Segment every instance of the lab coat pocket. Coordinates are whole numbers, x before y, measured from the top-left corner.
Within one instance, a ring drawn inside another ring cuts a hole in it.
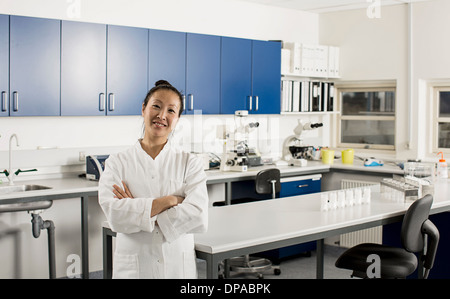
[[[183,252],[183,262],[184,274],[184,278],[190,279],[194,278],[193,279],[197,278],[196,256],[194,250],[189,250],[191,251],[187,251]]]
[[[139,269],[138,256],[135,254],[128,255],[124,254],[120,254],[114,253],[113,264],[113,278],[118,279],[135,279],[139,278]]]

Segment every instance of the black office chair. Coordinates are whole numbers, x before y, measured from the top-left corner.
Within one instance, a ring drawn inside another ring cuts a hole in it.
[[[373,261],[367,261],[368,256],[372,254],[378,255],[380,259],[380,269],[378,278],[405,278],[414,272],[418,266],[418,261],[415,253],[421,253],[419,262],[423,264],[424,269],[423,278],[427,278],[430,270],[433,266],[439,240],[439,232],[436,227],[428,218],[433,199],[429,194],[417,200],[410,206],[405,215],[402,223],[401,234],[401,240],[403,248],[394,247],[378,244],[364,243],[353,247],[344,252],[335,263],[336,267],[346,269],[353,270],[352,277],[368,278],[367,270]],[[425,235],[427,240],[426,252],[424,254],[425,246]]]
[[[262,272],[273,269],[275,275],[279,275],[281,272],[278,266],[273,266],[271,261],[267,259],[256,257],[251,257],[248,255],[229,259],[228,264],[230,270],[239,273],[252,273],[257,274],[258,278],[263,278]],[[276,194],[280,192],[281,188],[280,177],[280,170],[275,168],[271,169],[266,169],[257,173],[255,180],[255,192],[258,194],[271,194],[272,199],[276,199]],[[233,203],[239,202],[240,203],[255,201],[260,199],[244,198],[246,199],[240,199]]]
[[[26,211],[31,214],[32,218],[32,233],[35,238],[38,238],[40,235],[40,231],[47,228],[48,240],[48,246],[49,268],[49,279],[56,279],[55,247],[55,243],[54,238],[55,228],[54,223],[50,220],[43,220],[40,215],[41,211],[50,208],[52,205],[52,201],[45,200],[45,201],[30,202],[24,203],[4,204],[0,204],[0,213],[15,212]]]

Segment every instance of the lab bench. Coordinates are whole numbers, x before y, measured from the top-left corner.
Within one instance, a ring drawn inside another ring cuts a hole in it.
[[[232,193],[233,189],[232,184],[236,182],[246,182],[254,180],[258,172],[263,169],[276,167],[280,169],[283,186],[282,197],[289,196],[293,194],[303,194],[320,191],[319,184],[323,185],[323,181],[314,181],[314,177],[327,175],[336,172],[346,171],[350,172],[355,171],[370,173],[374,171],[380,172],[382,168],[387,176],[393,170],[385,166],[378,168],[361,168],[360,170],[358,165],[343,166],[338,163],[331,165],[324,164],[320,161],[309,161],[307,167],[266,165],[251,168],[246,172],[222,172],[218,170],[210,170],[206,171],[208,185],[221,184],[225,184],[225,199],[230,201],[232,197]],[[43,185],[51,188],[41,190],[17,192],[6,194],[0,194],[0,204],[8,204],[32,202],[46,200],[55,200],[75,198],[81,198],[81,268],[83,274],[89,272],[88,221],[88,196],[98,196],[98,182],[88,180],[79,177],[75,175],[71,176],[61,176],[54,178],[41,178],[37,176],[31,176],[27,178],[15,180],[15,185]],[[311,180],[312,185],[305,188],[305,180]],[[306,189],[300,191],[296,190],[299,185]],[[5,186],[8,182],[4,182],[1,186]],[[87,274],[82,276],[87,279]]]

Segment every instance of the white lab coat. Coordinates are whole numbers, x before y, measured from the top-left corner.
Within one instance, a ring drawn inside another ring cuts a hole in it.
[[[135,146],[117,154],[113,154],[106,160],[105,169],[99,181],[99,202],[113,231],[117,232],[116,244],[113,259],[113,278],[197,278],[193,233],[205,232],[207,228],[208,214],[208,197],[206,185],[206,177],[200,159],[192,154],[178,150],[172,146],[169,140],[155,160],[145,152],[138,141]],[[186,197],[182,203],[150,218],[152,199],[167,195],[178,195]],[[114,183],[122,187],[122,180],[126,183],[134,198],[116,199],[112,191]]]

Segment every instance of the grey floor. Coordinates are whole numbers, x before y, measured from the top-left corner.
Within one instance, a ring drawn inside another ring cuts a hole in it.
[[[316,252],[312,251],[310,257],[300,256],[287,259],[281,262],[280,265],[281,275],[274,275],[270,272],[264,273],[264,277],[268,279],[316,279]],[[335,268],[335,262],[337,259],[346,249],[335,246],[325,245],[324,256],[324,279],[349,279],[352,271],[346,270]],[[202,260],[197,260],[199,278],[206,278],[206,263]],[[236,277],[237,278],[256,278],[256,275],[247,274]]]
[[[310,257],[301,256],[295,257],[282,261],[280,264],[281,275],[274,275],[270,272],[264,273],[264,278],[271,279],[316,279],[316,252],[312,251]],[[324,279],[349,279],[350,278],[351,271],[336,268],[334,264],[337,259],[345,249],[335,246],[325,245],[324,254]],[[197,258],[198,274],[200,279],[206,278],[206,262]],[[90,279],[103,279],[102,271],[95,272],[90,272]],[[235,278],[256,278],[256,276],[248,274],[246,275],[242,275]]]

